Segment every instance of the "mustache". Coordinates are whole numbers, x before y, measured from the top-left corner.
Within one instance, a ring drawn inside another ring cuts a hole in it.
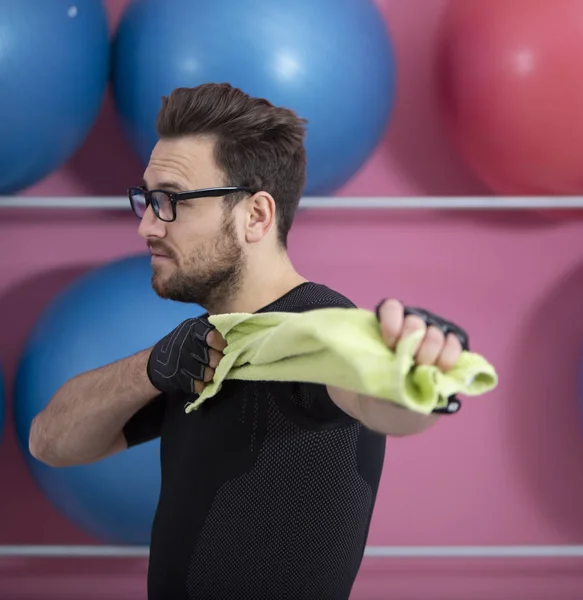
[[[158,254],[166,256],[170,258],[175,258],[172,250],[163,244],[158,242],[148,242],[147,244],[149,251],[153,254]]]

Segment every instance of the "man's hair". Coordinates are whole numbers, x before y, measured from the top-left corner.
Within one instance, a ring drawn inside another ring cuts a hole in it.
[[[218,166],[225,174],[226,185],[245,186],[257,191],[266,191],[273,196],[276,206],[276,223],[279,243],[286,249],[288,235],[304,188],[306,175],[306,156],[304,142],[306,121],[300,118],[291,110],[275,106],[265,99],[252,97],[228,84],[207,83],[193,88],[177,88],[169,96],[162,99],[162,106],[157,119],[157,130],[160,138],[174,138],[189,135],[210,136],[215,139],[215,159]],[[240,195],[226,197],[225,202],[230,209],[241,199]]]

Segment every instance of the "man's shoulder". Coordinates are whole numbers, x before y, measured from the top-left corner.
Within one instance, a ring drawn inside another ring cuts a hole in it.
[[[267,308],[271,311],[301,312],[321,308],[332,308],[336,307],[353,308],[357,307],[347,296],[333,289],[326,285],[308,281],[294,288],[289,292],[280,298]]]
[[[344,294],[323,284],[312,283],[313,288],[311,296],[315,305],[323,307],[338,307],[355,308],[356,304]]]

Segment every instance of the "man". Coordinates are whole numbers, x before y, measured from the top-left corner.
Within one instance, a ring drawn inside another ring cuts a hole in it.
[[[386,437],[419,433],[434,424],[440,415],[425,416],[403,410],[394,404],[326,386],[294,382],[258,382],[226,381],[219,394],[188,415],[183,406],[211,380],[226,343],[203,317],[182,323],[151,349],[68,380],[33,422],[30,434],[30,450],[37,459],[56,467],[88,463],[160,436],[162,485],[152,533],[148,585],[149,600],[199,599],[204,600],[348,599],[363,554],[382,469]],[[287,238],[305,183],[304,122],[291,112],[226,85],[207,84],[193,89],[176,89],[163,103],[157,122],[159,138],[144,175],[143,187],[129,189],[132,208],[140,220],[139,231],[152,255],[153,287],[161,297],[202,305],[210,314],[232,312],[303,311],[329,307],[354,307],[350,300],[329,288],[306,280],[295,270],[287,254]],[[383,336],[389,348],[418,328],[427,330],[416,354],[416,361],[449,370],[461,353],[466,336],[452,324],[423,311],[406,309],[398,300],[388,300],[379,304],[378,315]]]

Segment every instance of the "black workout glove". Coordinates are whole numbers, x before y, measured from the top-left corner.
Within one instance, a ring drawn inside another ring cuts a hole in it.
[[[424,309],[404,306],[404,316],[414,315],[422,319],[428,327],[433,326],[437,328],[446,336],[451,333],[457,336],[461,344],[463,350],[469,350],[469,338],[467,332],[457,325],[452,322],[447,320]],[[433,410],[434,413],[441,414],[453,414],[459,411],[461,407],[461,401],[455,396],[448,397],[448,406]],[[380,320],[380,316],[379,311],[385,300],[382,300],[377,306],[375,311],[378,320]]]
[[[452,322],[447,320],[428,311],[420,308],[410,307],[405,306],[404,312],[405,317],[409,315],[414,315],[419,317],[425,322],[427,326],[433,326],[437,328],[446,336],[450,333],[453,333],[459,340],[464,351],[465,350],[469,350],[469,341],[468,334],[461,328]]]
[[[147,373],[152,385],[162,392],[168,393],[177,392],[183,392],[196,395],[195,382],[204,380],[205,369],[209,364],[209,346],[207,342],[207,336],[214,327],[204,318],[192,318],[183,322],[155,345],[148,360]]]

